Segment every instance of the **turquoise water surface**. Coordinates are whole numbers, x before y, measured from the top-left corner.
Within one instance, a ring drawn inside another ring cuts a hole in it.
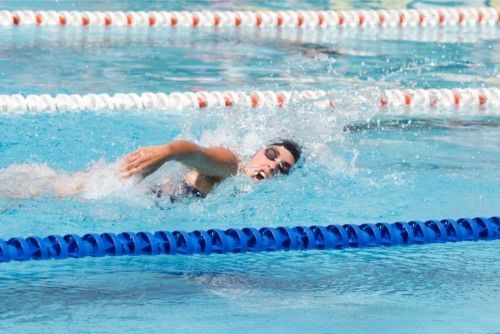
[[[497,25],[487,31],[446,29],[418,34],[368,35],[333,32],[319,36],[243,31],[222,34],[200,30],[44,28],[28,27],[0,28],[0,94],[71,94],[218,90],[337,89],[345,105],[332,113],[293,103],[286,109],[244,109],[173,112],[89,111],[58,113],[0,114],[0,237],[97,232],[142,231],[346,223],[383,222],[498,215],[500,206],[500,118],[492,116],[461,116],[380,118],[374,109],[354,103],[358,94],[380,88],[416,88],[498,87],[499,35]],[[208,333],[500,333],[500,243],[493,241],[404,247],[256,254],[96,258],[0,263],[0,332],[57,333],[159,332]],[[225,181],[203,200],[187,199],[174,204],[148,194],[149,187],[168,176],[180,181],[186,170],[172,162],[144,181],[121,181],[116,173],[119,158],[139,146],[159,144],[174,139],[186,139],[207,145],[226,145],[245,159],[275,137],[291,137],[304,145],[305,157],[291,175],[257,183],[241,175]],[[231,9],[346,8],[347,4],[332,6],[327,2],[251,2],[39,1],[35,9],[116,10],[197,10],[203,8]],[[52,176],[81,173],[90,185],[81,195],[57,200],[47,187]],[[413,8],[431,5],[490,5],[476,2],[393,2],[386,6]],[[0,1],[5,10],[34,9],[33,1]],[[358,2],[355,8],[381,8],[377,1]]]

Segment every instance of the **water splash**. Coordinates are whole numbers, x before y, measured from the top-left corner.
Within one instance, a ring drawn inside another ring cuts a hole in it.
[[[138,194],[143,190],[141,186],[137,187],[137,179],[122,179],[120,176],[117,163],[109,164],[104,161],[100,160],[91,164],[87,169],[73,173],[54,169],[44,164],[32,163],[34,164],[14,164],[0,170],[0,197],[16,199],[22,199],[38,197],[51,196],[60,199],[71,197],[78,197],[84,199],[98,199],[106,197],[114,197],[125,193],[130,194]]]
[[[53,187],[53,185],[57,177],[57,172],[46,165],[40,164],[14,164],[0,170],[0,197],[13,198],[28,198],[40,196],[47,194]]]

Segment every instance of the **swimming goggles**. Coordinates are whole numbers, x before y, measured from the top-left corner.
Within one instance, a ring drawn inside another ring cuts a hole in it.
[[[275,161],[277,160],[279,155],[278,151],[274,148],[273,147],[269,147],[265,149],[264,153],[265,157],[271,161]],[[287,162],[282,161],[278,161],[278,165],[279,173],[282,174],[288,175],[292,166]]]

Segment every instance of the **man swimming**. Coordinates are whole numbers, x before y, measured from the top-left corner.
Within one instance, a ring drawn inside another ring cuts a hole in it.
[[[258,151],[249,161],[244,163],[229,149],[222,147],[203,147],[187,141],[174,141],[163,145],[143,147],[125,156],[122,160],[120,170],[123,178],[134,176],[146,177],[154,172],[168,161],[177,161],[192,169],[184,179],[180,195],[192,195],[196,197],[204,197],[220,182],[224,179],[240,172],[245,174],[255,180],[262,180],[280,174],[288,174],[299,159],[301,154],[301,149],[296,143],[290,140],[278,140]],[[162,197],[166,190],[159,186],[152,190],[158,197]]]

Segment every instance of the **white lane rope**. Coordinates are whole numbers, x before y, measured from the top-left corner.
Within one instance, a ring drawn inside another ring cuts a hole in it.
[[[124,12],[120,11],[38,11],[30,10],[8,11],[0,11],[0,26],[19,26],[23,25],[50,26],[94,26],[109,27],[113,26],[128,27],[142,26],[157,27],[221,28],[225,27],[290,28],[319,28],[330,27],[353,28],[395,28],[418,27],[459,26],[475,26],[480,25],[491,26],[500,24],[500,8],[487,7],[465,8],[447,8],[440,7],[436,8],[387,10],[346,10],[336,11],[332,10],[322,11],[303,10],[293,11],[151,11]]]
[[[380,114],[401,115],[417,113],[430,113],[459,112],[474,115],[479,114],[500,115],[500,88],[466,88],[464,89],[405,89],[373,90],[369,92],[351,92],[333,91],[315,90],[293,91],[255,91],[251,92],[237,91],[214,91],[159,93],[146,92],[141,94],[134,93],[100,94],[76,95],[59,94],[52,96],[47,94],[39,95],[0,95],[0,114],[17,114],[39,112],[100,111],[121,111],[125,110],[148,111],[158,110],[167,113],[177,113],[181,111],[196,110],[207,108],[220,108],[224,109],[237,108],[259,109],[264,108],[284,108],[290,105],[308,105],[312,108],[323,109],[332,109],[344,107],[349,104],[377,109]]]

